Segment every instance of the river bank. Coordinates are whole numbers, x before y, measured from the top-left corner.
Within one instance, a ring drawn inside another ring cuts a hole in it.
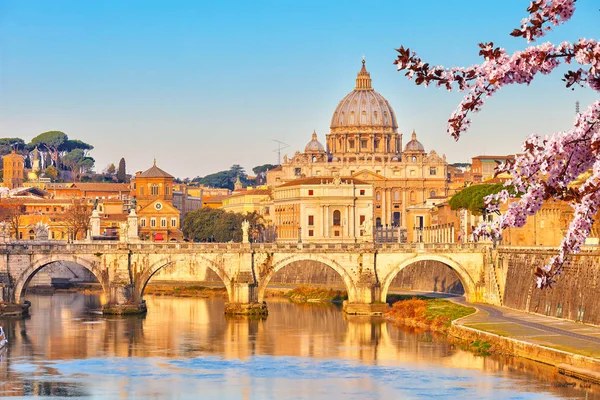
[[[510,332],[497,330],[503,324],[492,317],[486,316],[484,311],[446,300],[422,297],[399,296],[398,300],[386,314],[387,319],[397,324],[419,327],[443,334],[450,343],[484,356],[493,354],[497,355],[523,358],[555,367],[558,373],[595,384],[600,384],[600,358],[588,356],[586,348],[574,345],[567,351],[545,345],[522,339],[529,328],[535,336],[540,337],[539,324],[533,324],[529,321],[523,321],[520,325],[512,321],[519,329]],[[571,342],[577,338],[582,341],[582,335],[574,334],[572,338],[559,329],[553,328],[551,331],[554,337],[565,335],[564,339]],[[476,328],[467,322],[477,320]],[[595,336],[589,336],[587,340],[595,340]]]

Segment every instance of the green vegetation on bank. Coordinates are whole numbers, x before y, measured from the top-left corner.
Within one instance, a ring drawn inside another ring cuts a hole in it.
[[[288,292],[284,295],[291,300],[297,302],[309,302],[313,301],[326,302],[340,302],[347,299],[347,295],[346,291],[340,290],[318,288],[306,286],[299,286]]]
[[[446,332],[451,325],[452,321],[474,313],[475,309],[472,307],[467,307],[447,300],[436,298],[429,298],[421,296],[411,296],[396,295],[390,296],[394,302],[391,308],[386,314],[391,320],[411,325],[423,326],[436,331]]]
[[[495,194],[506,188],[511,192],[515,190],[510,187],[506,187],[501,183],[497,184],[482,184],[474,185],[464,188],[450,199],[449,203],[452,210],[466,209],[475,215],[485,215],[486,211],[484,198],[489,195]]]
[[[224,287],[208,287],[196,285],[184,286],[176,286],[163,284],[161,285],[148,285],[143,293],[146,295],[166,296],[183,297],[227,297],[227,289]]]

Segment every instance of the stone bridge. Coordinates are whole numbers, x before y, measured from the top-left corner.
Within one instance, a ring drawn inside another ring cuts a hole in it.
[[[370,243],[289,244],[189,243],[137,243],[93,242],[19,241],[0,245],[0,286],[4,285],[2,301],[22,303],[29,283],[38,270],[54,262],[69,261],[83,266],[96,276],[105,293],[104,313],[122,313],[145,312],[144,289],[153,276],[167,265],[176,268],[195,268],[203,264],[218,275],[227,289],[229,300],[225,312],[238,313],[266,313],[266,305],[263,300],[268,283],[279,270],[296,261],[311,260],[320,262],[337,272],[345,284],[348,296],[344,311],[353,314],[379,314],[386,306],[385,302],[392,279],[404,268],[419,261],[439,261],[454,270],[462,282],[467,300],[473,302],[500,303],[498,280],[491,265],[491,250],[484,244],[394,244],[374,245]]]

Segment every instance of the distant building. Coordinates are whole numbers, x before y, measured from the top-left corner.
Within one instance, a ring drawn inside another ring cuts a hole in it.
[[[13,150],[12,153],[8,154],[3,157],[3,178],[4,186],[10,189],[18,188],[23,186],[24,178],[24,157]]]
[[[288,182],[273,189],[273,222],[277,235],[277,241],[284,242],[296,242],[300,240],[307,242],[325,242],[329,241],[342,242],[346,240],[351,243],[360,240],[371,239],[373,226],[372,213],[372,206],[373,188],[371,184],[351,177],[341,177],[316,177],[300,179]]]
[[[425,204],[428,198],[447,195],[447,164],[444,156],[440,156],[434,150],[427,152],[413,131],[409,142],[402,146],[402,134],[398,132],[398,124],[395,112],[389,102],[371,86],[371,79],[363,59],[363,65],[357,76],[355,88],[341,100],[333,113],[330,126],[330,131],[326,136],[326,146],[320,143],[315,131],[302,153],[298,151],[290,158],[285,156],[282,165],[267,172],[267,184],[276,187],[297,179],[342,176],[366,182],[373,186],[372,197],[372,218],[375,226],[388,227],[406,227],[416,222],[407,220],[407,208]]]
[[[481,155],[472,158],[472,164],[470,172],[471,176],[470,177],[470,182],[482,182],[494,177],[497,167],[499,163],[503,163],[510,159],[514,159],[514,155],[501,156]]]
[[[134,191],[137,205],[136,208],[139,220],[139,229],[140,237],[145,240],[161,241],[178,240],[182,239],[183,235],[179,229],[180,225],[180,211],[173,206],[173,176],[166,172],[156,166],[156,161],[154,165],[146,171],[136,173],[135,178],[132,179],[131,184]]]

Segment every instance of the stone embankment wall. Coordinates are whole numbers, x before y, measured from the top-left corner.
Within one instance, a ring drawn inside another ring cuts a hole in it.
[[[554,253],[548,251],[532,250],[526,253],[508,252],[500,251],[500,257],[497,261],[501,274],[505,274],[503,305],[517,309],[596,325],[600,324],[600,302],[598,298],[600,291],[600,259],[599,254],[592,254],[575,256],[571,264],[565,268],[556,285],[551,288],[541,290],[536,287],[534,275],[536,268],[543,266]]]
[[[391,290],[412,290],[428,292],[435,292],[457,294],[461,295],[464,294],[464,289],[462,284],[456,273],[449,266],[437,261],[420,261],[410,265],[399,272],[393,280],[390,287]]]

